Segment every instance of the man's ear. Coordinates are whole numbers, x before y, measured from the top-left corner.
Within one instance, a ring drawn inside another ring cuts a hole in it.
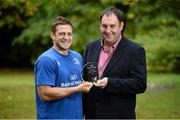
[[[124,22],[122,20],[120,23],[120,30],[123,30],[124,26]]]
[[[52,33],[51,31],[50,36],[53,41],[55,38],[55,36],[53,32]]]

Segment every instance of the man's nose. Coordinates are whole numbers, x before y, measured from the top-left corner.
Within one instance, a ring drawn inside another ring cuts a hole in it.
[[[66,32],[66,34],[64,34],[64,38],[67,39],[69,38],[69,36]]]
[[[68,34],[66,34],[65,33],[64,38],[68,38]]]
[[[105,31],[107,33],[111,32],[111,28],[108,26]]]

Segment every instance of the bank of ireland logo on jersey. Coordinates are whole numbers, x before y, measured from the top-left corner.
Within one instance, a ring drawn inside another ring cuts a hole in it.
[[[79,65],[80,63],[78,59],[77,58],[73,58],[73,63]]]
[[[70,75],[70,80],[76,80],[77,79],[77,75],[73,73],[73,74]]]

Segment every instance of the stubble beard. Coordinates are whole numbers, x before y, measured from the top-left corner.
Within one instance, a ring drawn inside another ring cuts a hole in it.
[[[109,38],[105,37],[104,36],[105,42],[107,45],[110,44],[114,44],[115,42],[115,36],[113,34],[113,36]]]
[[[69,49],[70,48],[65,48],[60,45],[59,43],[55,43],[56,46],[58,50],[63,51],[68,51]]]

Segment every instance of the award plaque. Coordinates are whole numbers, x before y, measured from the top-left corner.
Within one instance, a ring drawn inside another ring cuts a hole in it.
[[[85,81],[94,82],[95,82],[99,79],[98,74],[98,67],[97,63],[93,62],[89,62],[84,65],[82,70],[84,78],[85,78]]]

